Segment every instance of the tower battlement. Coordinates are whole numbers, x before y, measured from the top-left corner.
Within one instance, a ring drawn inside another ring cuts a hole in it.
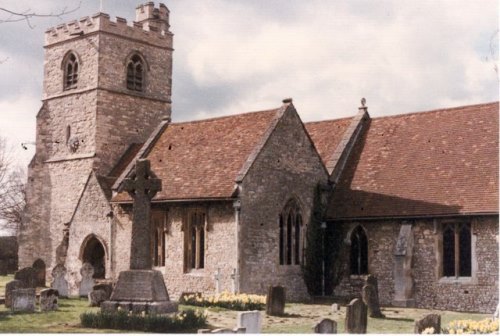
[[[146,40],[148,43],[162,47],[171,47],[172,43],[172,34],[169,30],[169,10],[164,4],[160,4],[156,9],[153,2],[148,3],[138,6],[136,10],[136,19],[130,26],[125,18],[117,17],[115,21],[111,20],[109,15],[105,13],[98,13],[90,17],[88,16],[47,29],[45,33],[45,47],[65,41],[78,38],[92,33],[101,32],[105,32],[126,37],[132,39]]]

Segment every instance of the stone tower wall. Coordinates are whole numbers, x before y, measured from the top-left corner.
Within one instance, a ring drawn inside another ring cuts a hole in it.
[[[20,267],[29,266],[38,256],[43,258],[49,271],[56,264],[56,250],[62,240],[63,230],[67,229],[80,197],[89,174],[94,170],[97,174],[106,175],[131,143],[144,142],[162,119],[170,117],[172,54],[172,33],[150,26],[151,17],[128,26],[126,20],[118,18],[113,23],[107,14],[102,13],[48,29],[45,35],[45,59],[44,66],[43,107],[37,117],[37,128],[36,155],[29,168],[27,219],[19,234]],[[132,92],[126,88],[126,59],[134,52],[139,52],[147,64],[144,86],[144,92]],[[70,50],[76,52],[79,63],[78,82],[76,88],[64,90],[64,58]],[[72,228],[69,243],[80,241],[79,230]],[[78,143],[76,150],[68,145]],[[168,29],[168,21],[162,25]],[[90,208],[89,217],[94,209]]]

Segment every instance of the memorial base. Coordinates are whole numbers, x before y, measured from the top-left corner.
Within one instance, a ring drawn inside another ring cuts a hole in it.
[[[101,310],[104,312],[112,312],[120,310],[138,314],[144,312],[148,314],[164,314],[178,311],[178,303],[170,301],[161,271],[151,270],[129,270],[120,272],[118,280],[109,300],[101,303]]]

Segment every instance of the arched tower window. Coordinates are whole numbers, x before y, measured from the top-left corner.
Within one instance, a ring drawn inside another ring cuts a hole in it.
[[[279,216],[279,261],[280,265],[293,265],[291,264],[299,265],[302,260],[303,238],[303,223],[300,208],[295,200],[291,200],[287,204]]]
[[[368,242],[367,237],[365,232],[361,226],[358,226],[352,231],[350,239],[351,240],[350,263],[350,270],[351,275],[359,275],[368,274]]]
[[[131,90],[142,92],[144,85],[143,86],[144,80],[144,66],[142,58],[136,54],[129,59],[127,66],[127,88]]]
[[[79,66],[78,58],[76,57],[75,53],[71,52],[65,57],[64,68],[64,90],[72,89],[77,87],[78,78]]]

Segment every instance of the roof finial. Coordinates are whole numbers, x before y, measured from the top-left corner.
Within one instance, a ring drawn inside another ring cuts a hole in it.
[[[366,105],[366,100],[364,97],[361,99],[361,103],[362,107],[365,107]]]
[[[289,98],[285,98],[281,101],[285,104],[292,103],[293,99],[290,97]]]

